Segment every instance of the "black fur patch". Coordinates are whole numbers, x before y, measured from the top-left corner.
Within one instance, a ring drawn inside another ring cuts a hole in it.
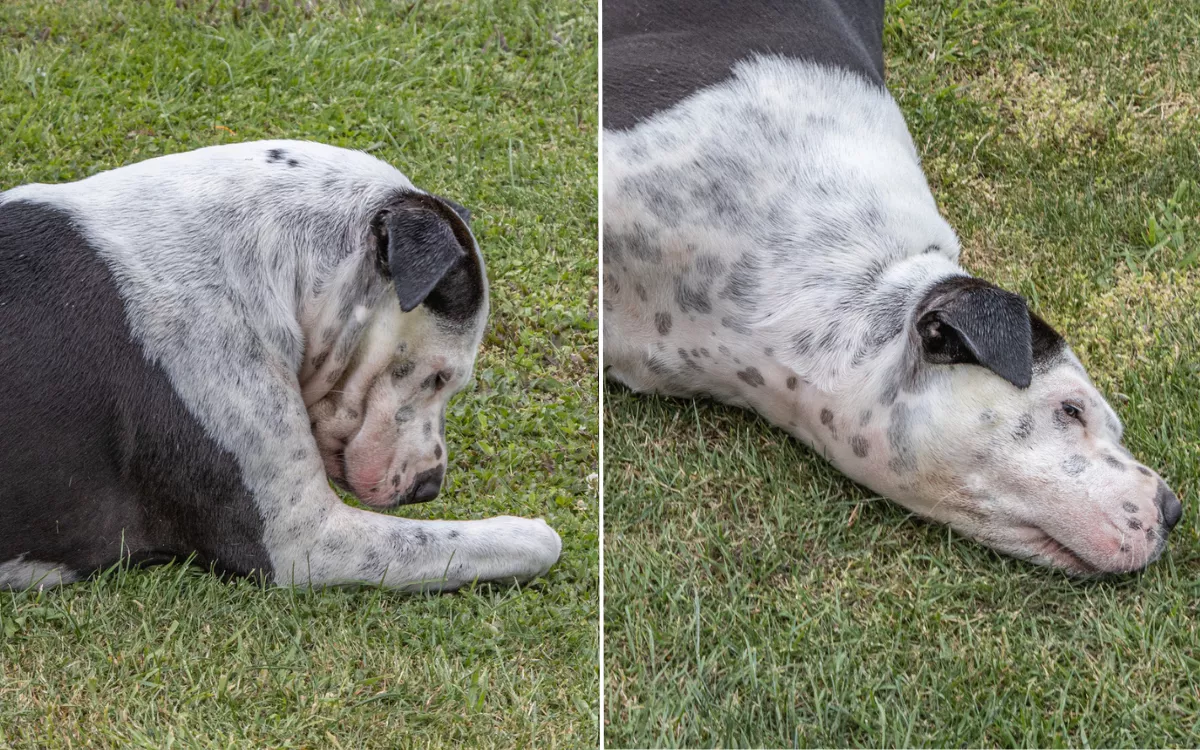
[[[765,0],[729,0],[698,5],[688,0],[659,0],[655,2],[606,2],[603,15],[604,63],[603,79],[604,125],[606,129],[624,129],[675,104],[697,90],[726,80],[734,63],[761,54],[790,56],[852,71],[882,88],[884,72],[882,50],[883,8],[882,0],[844,0],[840,2],[769,2]]]
[[[0,420],[0,563],[22,555],[84,574],[113,565],[123,550],[133,563],[149,564],[194,555],[197,564],[234,575],[270,574],[272,565],[262,542],[263,524],[235,457],[221,447],[194,418],[158,365],[146,360],[126,325],[126,311],[110,271],[61,209],[17,201],[0,207]]]

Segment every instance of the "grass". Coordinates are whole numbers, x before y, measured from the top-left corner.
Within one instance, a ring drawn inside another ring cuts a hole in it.
[[[544,516],[564,536],[563,558],[547,577],[524,590],[486,587],[448,596],[405,596],[370,588],[309,593],[220,580],[181,565],[146,571],[115,570],[91,582],[42,593],[0,593],[0,747],[206,747],[595,746],[598,741],[598,515],[593,473],[597,470],[596,171],[596,4],[555,0],[484,0],[480,2],[301,2],[18,0],[0,3],[0,185],[70,180],[151,156],[219,143],[271,137],[305,138],[366,150],[394,164],[424,188],[470,206],[492,280],[493,318],[477,365],[478,385],[452,403],[447,430],[452,464],[440,499],[399,513],[423,517],[478,518],[502,513]]]
[[[709,402],[645,398],[611,386],[605,393],[606,743],[612,746],[996,746],[1196,746],[1200,741],[1200,501],[1200,267],[1200,96],[1200,12],[1187,3],[1045,1],[1025,3],[890,2],[884,38],[890,84],[908,120],[941,207],[963,240],[966,267],[1024,295],[1067,336],[1127,425],[1127,445],[1170,480],[1186,506],[1165,557],[1142,575],[1086,583],[995,554],[852,484],[803,446],[748,413]]]

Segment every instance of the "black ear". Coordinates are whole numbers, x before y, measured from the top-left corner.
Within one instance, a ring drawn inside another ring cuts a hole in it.
[[[408,312],[422,304],[450,269],[468,254],[460,238],[466,227],[455,227],[453,223],[461,221],[450,209],[432,196],[414,193],[404,195],[381,212],[375,223],[375,231],[379,239],[382,265],[386,268],[394,282],[402,311]]]
[[[472,215],[470,210],[453,200],[440,195],[436,197],[451,208],[466,224],[470,225]]]
[[[1025,300],[1020,296],[978,279],[963,276],[950,278],[938,283],[927,293],[918,310],[917,329],[921,338],[924,360],[934,364],[977,364],[985,367],[1019,388],[1028,388],[1032,377],[1032,341],[1030,315]]]

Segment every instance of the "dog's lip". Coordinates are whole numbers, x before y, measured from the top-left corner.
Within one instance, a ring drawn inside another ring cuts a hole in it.
[[[1067,570],[1078,575],[1095,575],[1109,572],[1085,560],[1069,546],[1039,526],[1029,525],[1024,529],[1036,534],[1035,538],[1028,541],[1029,545],[1036,545],[1039,549],[1031,556],[1049,561],[1056,566]]]

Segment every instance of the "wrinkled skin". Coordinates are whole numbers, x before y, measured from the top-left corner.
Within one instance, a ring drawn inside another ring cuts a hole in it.
[[[394,296],[384,295],[374,308],[362,311],[367,320],[358,349],[330,387],[322,388],[311,380],[303,386],[314,434],[329,477],[373,508],[428,501],[437,495],[446,469],[445,413],[449,400],[470,381],[478,338],[441,332],[436,320],[421,308],[402,314]]]

